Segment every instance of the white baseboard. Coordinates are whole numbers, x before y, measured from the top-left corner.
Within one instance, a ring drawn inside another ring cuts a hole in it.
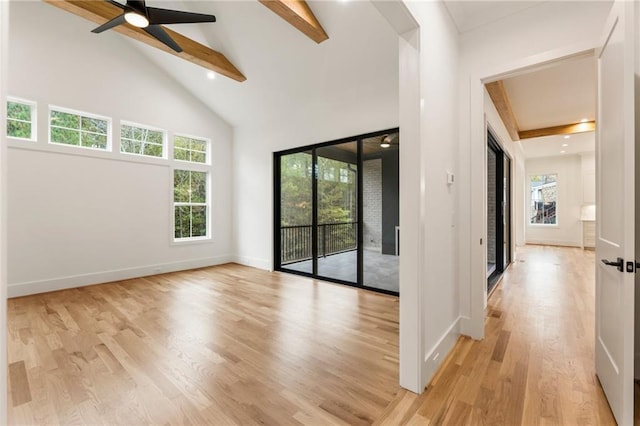
[[[268,260],[258,258],[254,258],[245,256],[233,256],[233,262],[246,266],[252,267],[264,270],[271,271],[273,270],[271,262]]]
[[[475,321],[472,317],[460,316],[460,334],[470,337],[476,340],[481,340],[484,336],[484,322],[486,314],[483,310],[483,317],[479,321]]]
[[[425,387],[432,379],[437,370],[442,364],[447,357],[460,336],[460,322],[462,317],[460,315],[451,325],[431,350],[427,351],[424,360],[422,371],[422,381]]]
[[[525,244],[540,245],[560,246],[565,247],[581,247],[581,243],[576,241],[556,240],[543,240],[531,239],[527,239]]]
[[[78,275],[36,281],[8,284],[8,297],[11,298],[67,289],[80,287],[90,285],[123,280],[164,273],[193,269],[210,266],[218,265],[231,262],[234,259],[229,255],[224,255],[213,257],[188,260],[184,261],[130,268]]]

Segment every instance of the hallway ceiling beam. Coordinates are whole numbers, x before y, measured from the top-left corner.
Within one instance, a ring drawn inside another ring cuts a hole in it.
[[[222,54],[166,27],[162,27],[183,50],[183,52],[176,52],[159,41],[141,29],[133,27],[127,24],[116,26],[112,30],[190,62],[210,70],[239,82],[245,81],[246,77]],[[104,1],[60,0],[43,0],[47,3],[100,25],[122,13],[121,9]]]
[[[305,0],[258,0],[265,6],[282,18],[297,29],[319,44],[329,38],[327,34],[309,7]]]
[[[485,86],[511,138],[514,142],[520,139],[517,122],[516,118],[514,114],[502,80],[497,81],[485,84]]]
[[[596,127],[595,121],[589,121],[587,122],[582,122],[544,128],[528,130],[519,132],[519,139],[525,139],[548,136],[570,134],[594,131]]]

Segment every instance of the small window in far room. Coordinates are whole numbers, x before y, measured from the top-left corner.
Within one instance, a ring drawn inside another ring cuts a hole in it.
[[[10,98],[7,102],[7,130],[6,134],[8,137],[33,141],[36,141],[36,104],[33,102],[15,99]]]
[[[121,134],[120,151],[123,153],[147,156],[164,158],[164,151],[165,131],[144,126],[123,123],[121,126]]]
[[[208,157],[209,141],[205,139],[176,135],[174,138],[174,158],[175,160],[206,164],[208,161]]]
[[[532,175],[529,180],[530,186],[530,195],[531,203],[529,216],[530,218],[530,224],[553,225],[557,225],[557,174],[548,174],[544,175]]]

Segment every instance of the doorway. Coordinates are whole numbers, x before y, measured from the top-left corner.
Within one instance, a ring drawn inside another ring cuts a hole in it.
[[[397,128],[274,153],[274,270],[308,276],[342,284],[364,288],[388,294],[399,295],[399,131]]]
[[[508,266],[511,262],[511,219],[510,215],[511,207],[510,195],[511,191],[511,161],[508,155],[504,152],[491,132],[487,131],[487,140],[487,225],[487,293],[491,292]]]

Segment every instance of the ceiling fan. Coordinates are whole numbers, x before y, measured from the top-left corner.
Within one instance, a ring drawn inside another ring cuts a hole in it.
[[[398,133],[393,133],[395,134],[388,134],[382,135],[380,142],[380,147],[383,148],[388,148],[392,146],[393,145],[398,145],[399,143],[398,139],[399,135]]]
[[[206,14],[194,13],[175,10],[147,7],[144,0],[127,0],[125,5],[114,0],[105,0],[109,3],[123,10],[123,13],[91,31],[94,33],[99,33],[125,23],[125,22],[142,29],[170,48],[177,52],[182,52],[183,49],[174,41],[160,25],[170,24],[216,22],[215,16]]]

